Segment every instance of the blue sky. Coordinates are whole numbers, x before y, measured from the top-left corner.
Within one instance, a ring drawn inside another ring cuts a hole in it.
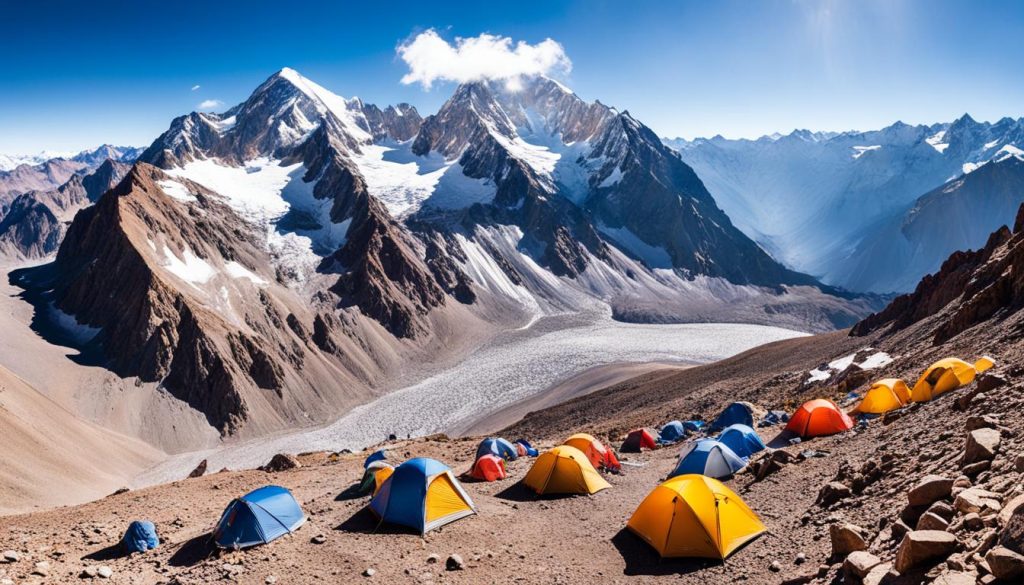
[[[435,111],[452,89],[452,83],[435,83],[429,92],[417,84],[400,84],[409,67],[395,55],[397,45],[430,28],[448,40],[488,33],[533,44],[550,38],[559,43],[573,64],[570,73],[556,75],[583,97],[627,109],[663,136],[752,136],[798,128],[821,130],[873,129],[900,119],[910,123],[948,121],[967,111],[979,120],[1024,116],[1024,72],[1018,46],[1024,35],[1024,1],[831,0],[563,2],[330,2],[120,2],[107,0],[30,2],[4,1],[0,21],[0,152],[25,153],[46,149],[75,150],[102,143],[146,145],[165,128],[172,117],[193,110],[205,99],[234,105],[277,69],[288,65],[339,94],[381,104],[409,101],[426,114]]]

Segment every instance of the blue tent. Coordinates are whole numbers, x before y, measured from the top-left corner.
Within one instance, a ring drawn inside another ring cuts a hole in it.
[[[729,426],[718,435],[717,440],[729,447],[739,456],[744,458],[748,458],[752,455],[765,449],[766,447],[759,435],[751,427],[741,424],[735,424]]]
[[[384,483],[370,502],[370,508],[382,521],[410,527],[422,534],[446,524],[476,513],[472,500],[446,465],[430,458],[414,458],[400,465]]]
[[[723,429],[734,424],[742,424],[752,428],[755,424],[753,408],[749,403],[743,402],[733,402],[724,409],[711,425],[712,431]]]
[[[364,469],[368,468],[369,464],[377,461],[382,461],[387,459],[387,453],[385,449],[381,449],[368,456],[364,462]]]
[[[696,420],[689,420],[682,423],[684,430],[688,433],[698,433],[703,431],[706,425],[704,421]]]
[[[515,444],[521,445],[525,450],[527,455],[531,457],[537,457],[539,454],[538,450],[532,447],[532,446],[527,440],[523,439],[518,439]]]
[[[145,552],[158,547],[160,543],[155,526],[151,521],[133,521],[129,526],[122,539],[122,545],[126,552],[130,553],[141,552]]]
[[[745,466],[746,462],[735,453],[727,446],[714,439],[704,438],[689,444],[682,452],[675,469],[669,474],[670,478],[680,475],[689,474],[699,474],[714,478],[728,477]]]
[[[266,486],[257,489],[231,502],[225,510],[214,532],[214,540],[219,547],[237,549],[268,543],[297,529],[306,521],[306,517],[298,503],[289,490],[278,486]]]
[[[478,446],[476,457],[478,460],[481,456],[490,454],[506,460],[515,460],[518,456],[518,451],[512,443],[502,438],[486,438]]]
[[[685,430],[683,424],[676,419],[665,424],[659,431],[659,440],[662,442],[666,442],[670,443],[678,441],[685,437]]]

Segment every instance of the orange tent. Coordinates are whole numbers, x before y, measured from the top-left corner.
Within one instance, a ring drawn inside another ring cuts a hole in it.
[[[815,399],[804,403],[792,416],[785,429],[794,432],[805,438],[836,434],[850,429],[854,426],[852,419],[842,411],[838,407],[834,402],[826,399]]]
[[[584,453],[595,468],[603,468],[609,471],[617,471],[621,469],[621,465],[613,451],[605,446],[599,441],[591,435],[583,433],[579,433],[572,436],[562,444],[573,447]]]
[[[506,478],[507,474],[505,469],[504,460],[492,454],[488,454],[482,456],[476,460],[469,474],[471,478],[488,482]]]

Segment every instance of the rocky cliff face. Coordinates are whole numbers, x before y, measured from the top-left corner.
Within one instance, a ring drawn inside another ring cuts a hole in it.
[[[935,344],[943,343],[974,326],[994,318],[1006,317],[1024,307],[1024,287],[1020,275],[1024,268],[1024,205],[1018,211],[1013,231],[1004,226],[991,234],[985,246],[977,251],[957,251],[945,261],[939,271],[922,279],[913,293],[898,297],[884,310],[863,320],[852,329],[851,335],[866,335],[880,330],[888,334],[895,333],[933,316],[932,339]]]

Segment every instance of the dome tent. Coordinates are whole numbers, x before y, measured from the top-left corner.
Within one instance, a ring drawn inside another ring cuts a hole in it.
[[[755,430],[747,425],[739,424],[733,424],[726,428],[718,435],[717,440],[730,448],[735,453],[739,456],[745,459],[766,448],[765,444]]]
[[[742,424],[752,428],[763,414],[759,409],[749,402],[733,402],[724,409],[710,426],[711,431],[717,431],[734,424]]]
[[[666,443],[673,443],[685,438],[686,432],[681,421],[677,420],[673,420],[665,424],[659,431],[659,440]]]
[[[505,467],[504,460],[492,454],[485,454],[476,460],[468,475],[474,479],[491,482],[501,479],[505,479],[507,475]]]
[[[485,438],[478,446],[476,453],[478,459],[484,455],[489,454],[508,460],[514,460],[518,458],[519,454],[517,447],[510,442],[502,438],[492,438]]]
[[[368,467],[372,463],[376,461],[383,461],[388,459],[387,451],[384,449],[380,449],[369,455],[364,461],[364,469]]]
[[[698,557],[724,560],[745,544],[765,532],[766,528],[756,515],[734,492],[717,480],[701,475],[683,475],[669,479],[654,489],[643,501],[628,521],[627,528],[646,542],[663,558],[682,557]]]
[[[536,460],[523,480],[524,485],[540,495],[559,494],[593,494],[612,486],[603,479],[590,462],[586,455],[574,447],[562,444],[542,454]]]
[[[371,510],[384,522],[410,527],[422,534],[439,527],[476,513],[476,509],[469,496],[447,466],[440,462],[429,458],[414,458],[398,466],[372,499],[369,505]]]
[[[620,471],[621,465],[613,451],[591,435],[584,433],[577,433],[568,438],[563,444],[574,447],[584,453],[595,468],[602,468],[609,471]]]
[[[527,440],[520,438],[522,439],[517,439],[515,443],[522,456],[537,457],[539,454],[538,450],[531,445]]]
[[[638,453],[645,449],[655,449],[657,446],[657,441],[654,434],[650,429],[643,428],[631,430],[621,445],[620,451],[625,452]]]
[[[668,476],[673,477],[688,474],[699,474],[714,478],[728,477],[741,469],[746,465],[746,461],[739,456],[728,447],[715,439],[705,438],[688,444],[682,451],[675,468]]]
[[[851,429],[854,422],[832,401],[825,399],[814,399],[803,404],[794,414],[784,429],[796,433],[802,438],[806,438],[836,434]]]
[[[393,472],[394,467],[382,460],[371,462],[366,468],[358,489],[359,495],[375,494],[383,483]]]
[[[305,523],[306,517],[298,503],[288,489],[272,485],[262,487],[232,501],[225,510],[213,534],[214,541],[218,547],[239,549],[268,543],[296,530]]]
[[[155,525],[149,521],[144,520],[142,521],[133,521],[129,526],[122,539],[122,547],[126,553],[145,552],[158,547],[160,543]]]
[[[893,378],[888,378],[874,382],[866,393],[855,410],[859,413],[872,414],[882,414],[907,405],[910,401],[910,390],[904,380]]]
[[[929,401],[942,394],[972,382],[978,373],[986,371],[994,365],[994,361],[987,357],[982,357],[973,365],[957,358],[948,358],[940,360],[927,368],[916,383],[911,393],[911,399],[916,402]]]

